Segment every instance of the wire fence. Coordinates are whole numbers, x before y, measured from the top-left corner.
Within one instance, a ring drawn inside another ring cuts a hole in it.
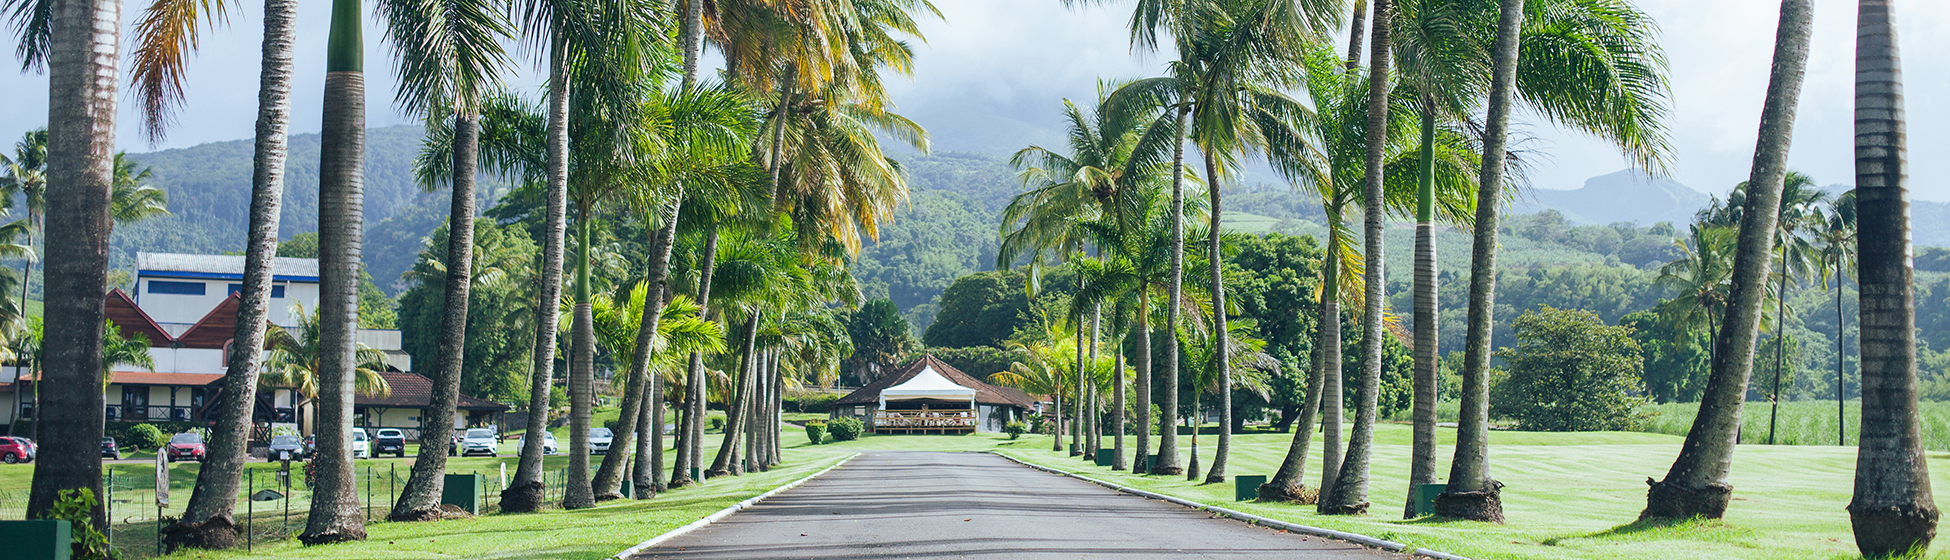
[[[151,558],[160,554],[159,530],[183,515],[194,487],[197,467],[178,463],[168,469],[169,505],[158,508],[155,469],[149,465],[104,465],[103,493],[111,548],[123,559]],[[249,463],[240,482],[233,516],[247,549],[297,536],[306,526],[312,499],[312,489],[305,475],[306,462],[291,462],[287,471],[284,463]],[[384,523],[410,476],[410,464],[387,462],[362,462],[354,467],[354,491],[366,523]],[[497,473],[474,470],[447,473],[485,475],[479,506],[482,514],[499,512],[499,496],[506,484]],[[24,519],[30,490],[26,488],[4,488],[0,490],[0,519]],[[543,472],[545,503],[559,503],[566,492],[567,468]]]

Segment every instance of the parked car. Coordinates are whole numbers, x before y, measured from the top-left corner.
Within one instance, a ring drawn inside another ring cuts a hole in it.
[[[121,459],[121,454],[115,440],[111,437],[103,437],[101,444],[101,457],[109,459],[117,460]]]
[[[279,435],[272,437],[268,447],[268,461],[277,462],[281,460],[283,454],[288,453],[292,460],[303,460],[307,455],[307,444],[296,435]]]
[[[316,434],[305,436],[303,443],[303,454],[308,457],[314,455],[316,451]]]
[[[164,449],[168,461],[192,460],[201,462],[206,458],[207,448],[200,434],[193,432],[184,432],[172,436]]]
[[[475,454],[486,454],[490,456],[498,456],[499,439],[494,430],[485,428],[474,428],[466,430],[460,446],[460,455],[465,456]]]
[[[613,432],[608,428],[597,427],[589,429],[589,442],[591,454],[606,454],[612,445],[613,441]]]
[[[16,437],[0,437],[0,463],[12,464],[24,462],[32,462],[37,454],[37,447],[31,439]]]
[[[372,458],[372,442],[367,432],[362,428],[353,428],[353,456],[356,458]]]
[[[550,432],[544,431],[545,436],[543,440],[543,451],[545,455],[553,455],[558,453],[557,441],[554,435]],[[525,447],[525,434],[517,441],[517,447]]]
[[[406,438],[403,430],[392,428],[383,428],[378,430],[375,435],[374,443],[377,455],[384,455],[391,452],[397,457],[404,457],[406,449]]]

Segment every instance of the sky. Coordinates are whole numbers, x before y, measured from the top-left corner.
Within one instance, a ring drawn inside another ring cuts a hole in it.
[[[923,126],[945,115],[1009,118],[1049,132],[1060,129],[1061,99],[1094,100],[1098,80],[1158,75],[1163,65],[1155,54],[1131,50],[1125,25],[1130,3],[1112,2],[1085,9],[1067,9],[1055,0],[935,0],[945,19],[924,21],[925,42],[917,42],[916,76],[887,82],[900,111],[917,116]],[[1673,150],[1670,177],[1700,191],[1720,194],[1748,177],[1780,4],[1773,0],[1636,0],[1662,26],[1661,43],[1669,59],[1673,98],[1669,127]],[[234,6],[228,25],[202,31],[201,51],[189,66],[188,100],[165,141],[152,145],[143,137],[129,97],[124,95],[117,138],[120,149],[141,152],[247,138],[253,131],[262,22],[260,1],[242,0]],[[1852,183],[1852,101],[1854,2],[1817,1],[1815,30],[1789,165],[1825,184]],[[1950,124],[1950,68],[1930,56],[1950,51],[1950,1],[1896,0],[1905,70],[1912,197],[1950,203]],[[1628,163],[1606,144],[1521,113],[1517,129],[1528,137],[1523,147],[1540,154],[1529,177],[1536,188],[1576,189],[1585,179],[1627,168]],[[292,132],[309,133],[319,129],[328,2],[303,2],[300,6]],[[0,69],[0,91],[10,92],[0,109],[0,139],[11,140],[46,121],[46,76]],[[382,30],[367,18],[368,124],[382,126],[418,122],[391,103],[396,82]],[[539,60],[531,49],[516,49],[520,69],[509,80],[518,89],[537,91]],[[133,21],[145,2],[127,2],[123,19]]]

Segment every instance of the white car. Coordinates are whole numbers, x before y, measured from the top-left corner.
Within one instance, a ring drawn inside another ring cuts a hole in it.
[[[353,451],[354,458],[371,458],[372,454],[371,440],[366,431],[362,428],[353,428],[353,439],[352,443]]]
[[[591,454],[606,454],[611,448],[613,441],[613,432],[608,428],[604,428],[598,427],[589,429],[589,445]]]
[[[460,455],[465,456],[478,453],[493,456],[498,456],[499,438],[494,430],[485,428],[474,428],[466,430],[460,445]]]
[[[550,432],[545,432],[542,448],[545,455],[553,455],[558,453],[557,441],[554,435]],[[525,447],[525,433],[517,443],[517,447]]]

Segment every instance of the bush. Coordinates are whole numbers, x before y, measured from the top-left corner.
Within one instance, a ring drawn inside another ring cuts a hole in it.
[[[1580,310],[1559,310],[1546,306],[1527,312],[1513,322],[1519,345],[1496,352],[1508,365],[1506,378],[1494,379],[1490,402],[1492,416],[1516,419],[1523,429],[1535,431],[1597,431],[1634,429],[1640,421],[1639,409],[1646,401],[1641,374],[1642,361],[1639,344],[1632,338],[1632,327],[1608,326],[1595,314]]]
[[[830,422],[827,426],[835,441],[850,441],[858,439],[864,433],[864,425],[860,420],[848,417],[841,417]]]
[[[823,443],[826,432],[826,425],[816,422],[809,422],[805,424],[806,434],[811,444],[816,445]]]
[[[833,402],[839,399],[841,395],[830,393],[811,393],[795,396],[788,396],[784,398],[783,406],[787,412],[813,413],[825,413],[829,411]]]
[[[1019,439],[1021,435],[1027,432],[1027,427],[1022,421],[1010,421],[1004,425],[1003,431],[1008,434],[1011,440]]]
[[[129,428],[127,432],[128,443],[132,448],[149,449],[160,449],[168,440],[168,436],[163,433],[161,429],[151,424],[137,424]]]
[[[725,428],[725,419],[722,417],[712,417],[708,420],[710,431],[723,432]]]
[[[60,490],[57,499],[47,516],[48,519],[65,520],[70,522],[72,535],[71,552],[72,558],[90,560],[111,558],[112,556],[106,536],[95,529],[92,520],[93,513],[98,502],[91,489],[84,488],[76,490]]]

